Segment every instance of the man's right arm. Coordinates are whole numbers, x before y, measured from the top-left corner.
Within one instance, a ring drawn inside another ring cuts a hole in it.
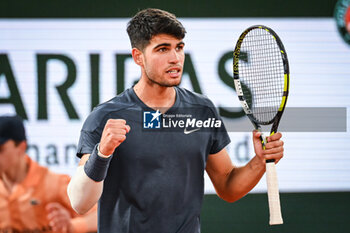
[[[73,209],[80,214],[84,214],[95,205],[101,196],[102,193],[104,180],[106,176],[110,161],[111,161],[114,150],[126,139],[126,135],[130,130],[130,126],[126,125],[126,121],[122,119],[109,119],[106,123],[101,138],[100,143],[96,145],[92,153],[83,155],[76,172],[72,178],[68,186],[68,195]]]
[[[75,174],[70,181],[67,189],[72,208],[79,214],[84,214],[90,210],[98,201],[102,193],[103,185],[103,181],[97,182],[88,177],[84,170],[84,166],[90,155],[91,154],[84,154],[80,160],[79,165]]]

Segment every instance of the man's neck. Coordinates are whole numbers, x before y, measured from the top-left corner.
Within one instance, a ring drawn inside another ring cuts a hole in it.
[[[150,83],[143,80],[145,79],[140,79],[140,81],[134,86],[134,90],[136,94],[141,100],[144,104],[151,108],[155,109],[159,109],[160,111],[164,113],[165,112],[174,105],[176,98],[176,92],[174,87],[164,87],[154,83]]]
[[[27,176],[29,165],[26,159],[22,158],[19,162],[8,171],[4,172],[0,174],[0,179],[2,180],[5,187],[9,192],[10,193],[12,192],[14,187],[18,184],[22,182],[25,178]]]

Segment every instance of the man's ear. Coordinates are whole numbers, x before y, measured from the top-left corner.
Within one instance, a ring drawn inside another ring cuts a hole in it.
[[[20,142],[18,146],[21,151],[21,153],[26,153],[27,147],[27,143],[24,139],[22,142]]]
[[[143,54],[139,49],[135,48],[133,48],[132,51],[132,56],[134,60],[135,63],[140,66],[143,66]]]

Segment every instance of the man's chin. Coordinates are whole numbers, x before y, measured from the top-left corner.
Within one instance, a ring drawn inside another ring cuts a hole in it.
[[[158,82],[151,79],[148,79],[155,84],[158,84],[159,86],[166,87],[172,87],[179,86],[181,83],[181,76],[180,78],[176,78],[176,79],[169,80],[162,82]]]
[[[181,76],[177,78],[175,78],[169,81],[169,86],[179,86],[181,83],[181,79],[182,81]]]
[[[181,83],[181,78],[179,78],[179,79],[175,81],[174,79],[174,82],[172,82],[171,86],[179,86]]]

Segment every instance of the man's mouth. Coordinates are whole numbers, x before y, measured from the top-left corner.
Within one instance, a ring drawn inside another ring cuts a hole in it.
[[[182,70],[179,68],[172,68],[168,70],[167,69],[166,73],[173,74],[177,74]]]
[[[180,71],[176,70],[169,70],[171,71],[167,71],[167,73],[178,73]]]

